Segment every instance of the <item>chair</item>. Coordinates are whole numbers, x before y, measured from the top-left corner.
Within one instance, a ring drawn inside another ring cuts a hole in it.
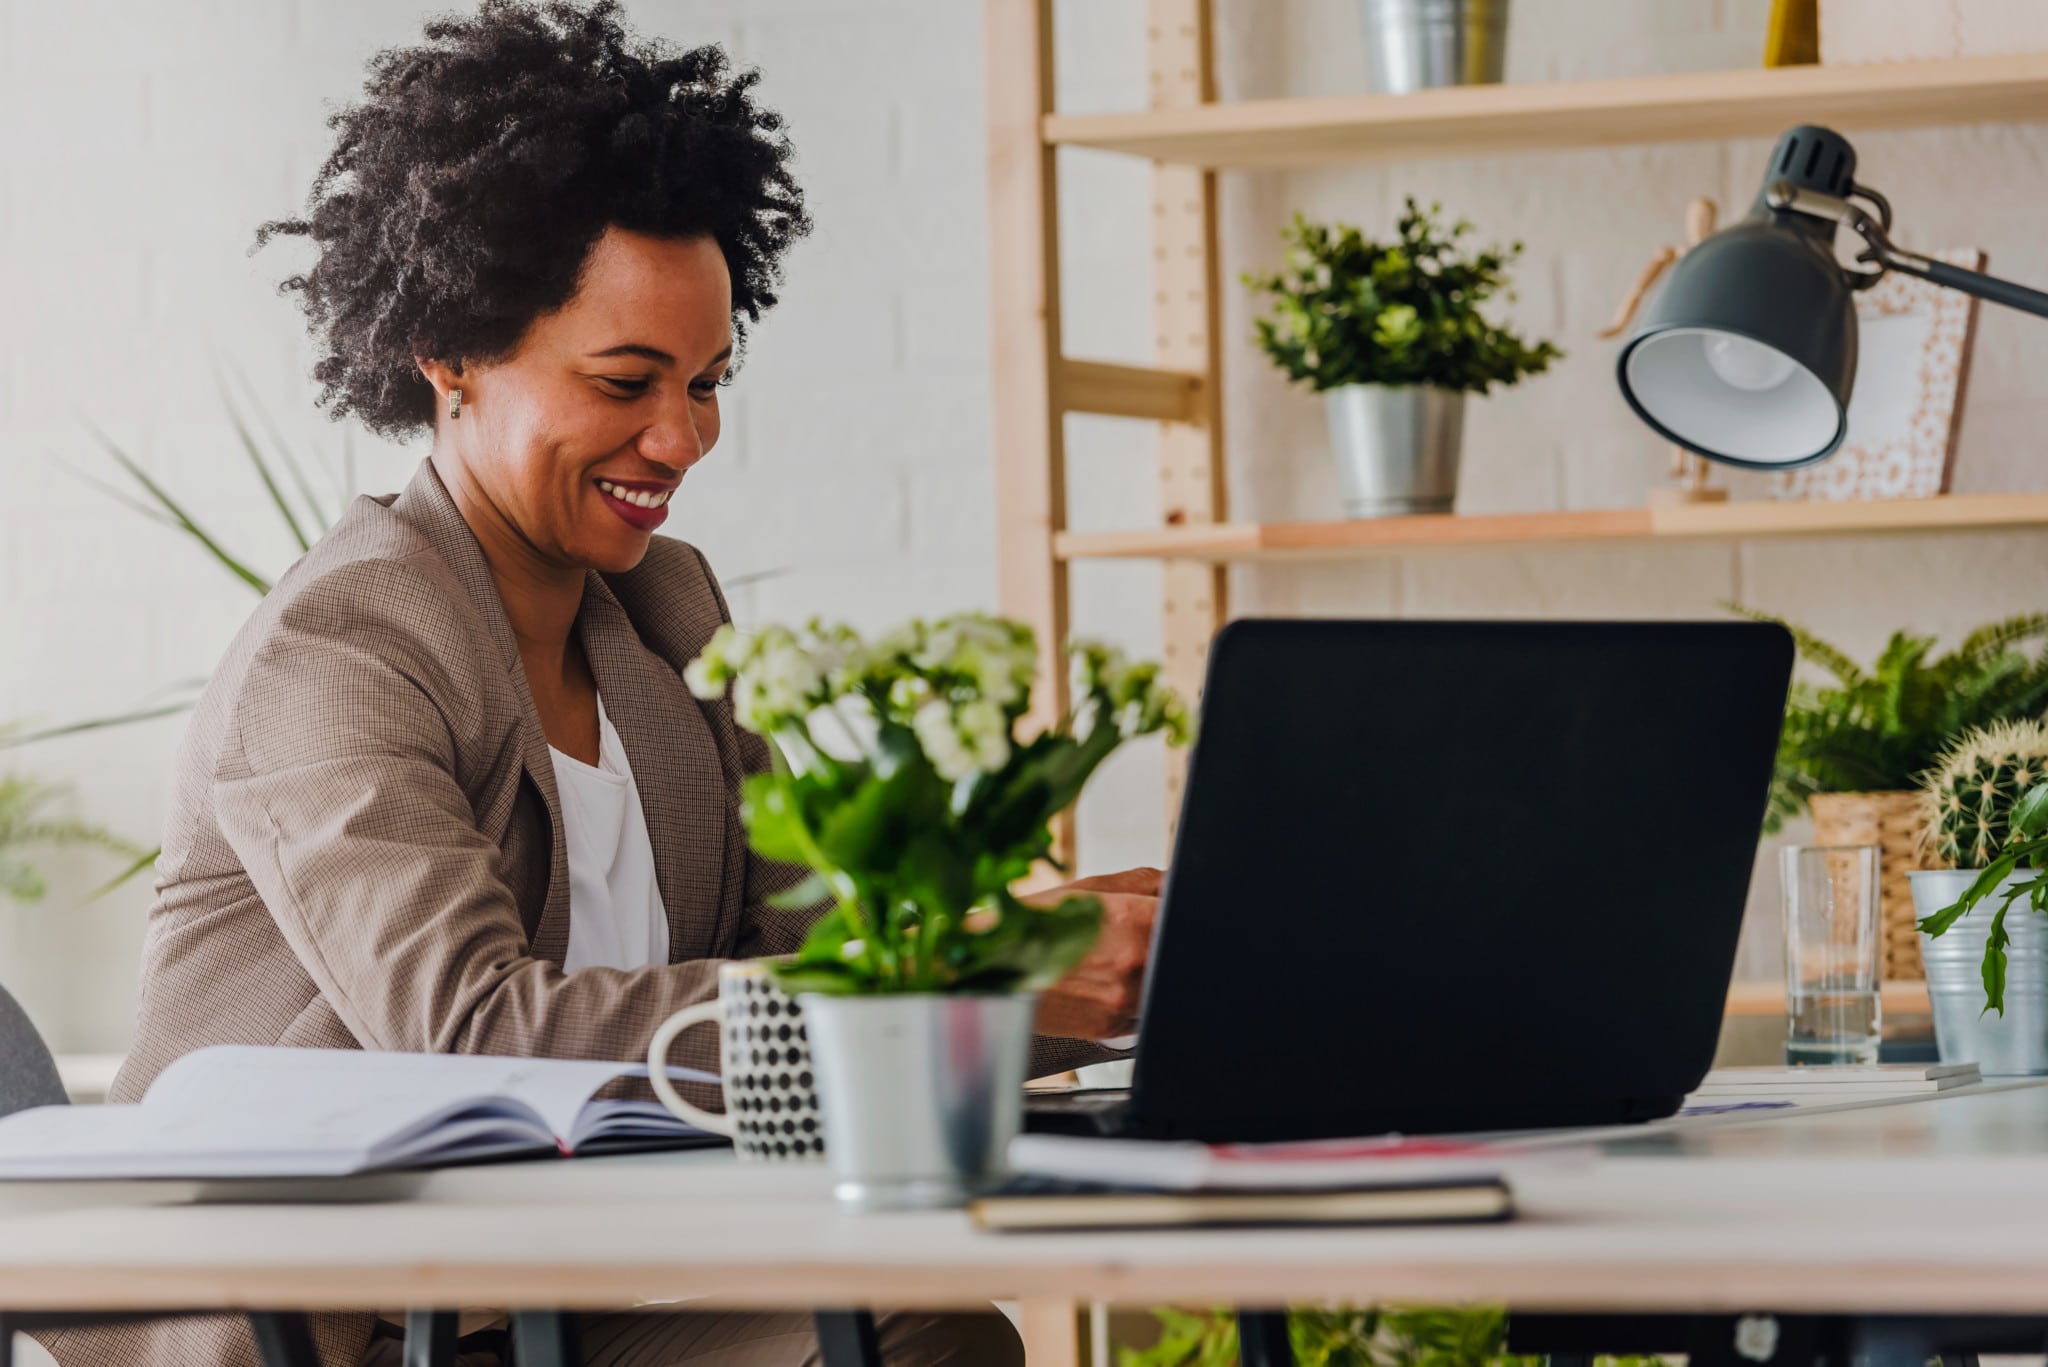
[[[50,1050],[17,1000],[0,985],[0,1118],[34,1106],[68,1104],[68,1099]],[[266,1367],[313,1367],[317,1362],[305,1316],[296,1313],[250,1312],[250,1317]],[[129,1322],[158,1315],[16,1312],[0,1306],[0,1367],[14,1367],[14,1338],[15,1332]]]
[[[30,1107],[66,1103],[67,1097],[53,1058],[24,1010],[5,988],[0,986],[0,1118]]]

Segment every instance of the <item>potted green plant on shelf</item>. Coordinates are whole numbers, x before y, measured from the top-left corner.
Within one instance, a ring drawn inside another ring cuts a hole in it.
[[[1288,247],[1282,270],[1243,277],[1248,287],[1271,300],[1270,315],[1255,322],[1258,345],[1288,377],[1322,394],[1349,515],[1367,517],[1450,511],[1456,494],[1465,398],[1543,371],[1563,354],[1547,340],[1532,344],[1484,318],[1481,305],[1508,290],[1508,268],[1522,250],[1521,243],[1469,252],[1459,244],[1473,227],[1462,219],[1445,228],[1437,204],[1425,211],[1409,198],[1392,241],[1374,241],[1348,225],[1311,223],[1298,214],[1283,235]]]
[[[1867,669],[1837,647],[1775,616],[1730,604],[1735,611],[1791,630],[1801,659],[1826,677],[1795,680],[1788,699],[1764,830],[1775,834],[1786,821],[1810,810],[1817,844],[1874,844],[1880,848],[1880,914],[1883,938],[1883,977],[1916,980],[1924,975],[1909,874],[1927,865],[1918,781],[1965,733],[2003,721],[2037,718],[2048,708],[2048,644],[2036,651],[2032,644],[2048,638],[2048,612],[2019,615],[1976,628],[1955,649],[1937,656],[1935,638],[1896,631]]]
[[[2022,897],[2035,913],[2048,907],[2048,723],[2031,720],[2002,722],[1964,735],[1924,778],[1918,795],[1931,858],[1943,866],[1910,874],[1937,1042],[1943,1062],[1975,1060],[1985,1074],[2048,1074],[2048,918],[2010,914]],[[1995,909],[1971,912],[1984,902],[1996,902]]]
[[[865,1206],[953,1205],[997,1171],[1019,1122],[1036,994],[1081,960],[1100,931],[1101,903],[1078,895],[1046,907],[1023,902],[1011,888],[1053,852],[1051,821],[1073,803],[1097,766],[1128,739],[1162,731],[1173,744],[1187,739],[1187,713],[1152,664],[1132,663],[1100,644],[1072,646],[1074,708],[1055,725],[1026,740],[1015,733],[1028,712],[1039,656],[1030,626],[972,613],[908,625],[868,642],[847,627],[721,629],[685,673],[690,690],[703,699],[732,693],[737,724],[772,741],[773,767],[746,780],[742,816],[757,853],[811,869],[810,879],[777,902],[788,907],[828,906],[793,959],[773,965],[780,984],[800,1001],[814,1057],[828,1153],[843,1200]]]

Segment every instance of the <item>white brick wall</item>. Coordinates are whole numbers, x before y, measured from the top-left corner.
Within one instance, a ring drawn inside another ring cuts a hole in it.
[[[363,489],[394,488],[419,456],[331,424],[314,412],[297,312],[271,288],[301,261],[295,242],[243,255],[256,222],[295,211],[326,146],[326,103],[353,97],[368,52],[416,37],[425,0],[0,0],[0,716],[56,719],[132,705],[162,681],[204,672],[251,603],[246,589],[71,476],[102,469],[81,419],[88,416],[182,493],[207,523],[273,571],[290,555],[235,447],[212,382],[209,351],[237,367],[295,446],[337,464],[352,450]],[[728,409],[727,435],[674,522],[730,576],[776,571],[734,594],[742,615],[787,619],[821,611],[870,625],[994,601],[979,6],[972,0],[633,0],[639,26],[681,41],[720,40],[765,71],[764,97],[789,115],[819,228],[792,258],[785,304],[766,320]],[[1653,247],[1676,237],[1688,197],[1710,192],[1731,209],[1751,195],[1765,143],[1749,141],[1226,178],[1226,281],[1271,258],[1274,231],[1292,205],[1384,228],[1404,191],[1440,198],[1490,231],[1530,242],[1518,319],[1572,352],[1552,376],[1479,406],[1471,417],[1465,504],[1476,510],[1636,503],[1660,455],[1613,394],[1610,346],[1592,337]],[[2040,602],[2048,539],[2013,535],[1672,551],[1521,554],[1238,573],[1240,608],[1322,613],[1701,614],[1730,594],[1788,611],[1866,651],[1898,623],[1947,631]],[[2048,245],[2036,234],[2048,135],[2029,126],[1859,137],[1868,179],[1890,192],[1913,246],[1982,245],[2014,277],[2048,280]],[[132,1003],[144,890],[78,906],[101,866],[62,858],[48,904],[0,911],[0,974],[65,1049],[120,1048]],[[1748,64],[1760,49],[1765,0],[1517,0],[1510,76],[1554,79]],[[1143,361],[1150,346],[1146,168],[1077,154],[1062,167],[1067,343],[1074,354]],[[1233,282],[1226,300],[1234,502],[1243,516],[1325,516],[1336,508],[1316,403],[1278,383],[1245,344],[1247,309]],[[1363,85],[1355,6],[1345,0],[1220,0],[1226,94],[1331,93]],[[1985,312],[1957,482],[1965,489],[2034,488],[2043,405],[2027,382],[2048,339],[2034,320]],[[160,820],[175,725],[162,724],[11,755],[76,785],[76,808],[147,841]],[[1140,0],[1062,0],[1060,99],[1068,110],[1134,108],[1144,97]],[[1089,418],[1069,425],[1076,525],[1128,525],[1153,515],[1149,430],[1144,425]],[[1083,806],[1084,852],[1091,866],[1163,859],[1156,752],[1119,758]],[[1157,649],[1155,567],[1079,566],[1076,627]]]

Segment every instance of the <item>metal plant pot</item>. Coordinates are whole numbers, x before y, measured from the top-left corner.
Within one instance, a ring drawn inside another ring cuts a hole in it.
[[[2048,919],[2034,913],[2022,898],[2005,920],[2010,939],[2003,1016],[1986,1012],[1981,965],[1990,925],[2003,893],[1994,893],[1938,937],[1919,935],[1939,1053],[1943,1063],[1976,1061],[1985,1075],[2048,1075]],[[1978,876],[1974,870],[1939,870],[1912,872],[1910,879],[1915,909],[1922,918],[1953,904]],[[2022,871],[2009,882],[2033,876]]]
[[[1404,94],[1431,87],[1501,82],[1503,73],[1509,0],[1362,0],[1362,13],[1368,48],[1372,90],[1381,94]]]
[[[1338,463],[1346,511],[1351,517],[1364,518],[1450,511],[1456,495],[1465,394],[1426,386],[1349,385],[1325,391],[1326,412],[1333,453]]]
[[[1019,1130],[1036,998],[1033,994],[983,996],[926,994],[858,997],[805,994],[799,998],[808,1027],[829,1158],[841,1202],[865,1209],[914,1209],[956,1206],[1006,1172],[1007,1147]]]

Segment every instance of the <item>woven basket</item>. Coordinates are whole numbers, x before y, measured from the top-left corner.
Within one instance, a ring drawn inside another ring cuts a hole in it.
[[[1877,845],[1880,851],[1880,916],[1883,960],[1881,970],[1884,981],[1923,980],[1924,976],[1908,874],[1930,866],[1923,861],[1917,794],[1909,791],[1878,791],[1874,792],[1815,795],[1810,801],[1816,845]]]

